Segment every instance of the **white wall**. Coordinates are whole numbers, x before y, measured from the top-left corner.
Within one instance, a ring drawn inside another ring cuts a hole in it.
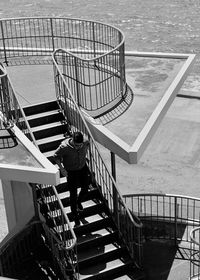
[[[7,222],[9,233],[15,226],[19,225],[23,227],[34,215],[34,208],[33,201],[32,192],[31,188],[29,184],[25,182],[14,181],[2,180],[2,186],[5,206]]]

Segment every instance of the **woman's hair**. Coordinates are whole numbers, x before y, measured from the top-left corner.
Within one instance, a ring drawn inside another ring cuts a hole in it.
[[[76,143],[83,143],[83,134],[80,132],[74,132],[73,135],[73,141]]]

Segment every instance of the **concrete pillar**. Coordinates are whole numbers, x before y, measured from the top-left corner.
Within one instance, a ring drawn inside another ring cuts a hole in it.
[[[2,180],[2,185],[5,207],[7,220],[8,228],[9,233],[15,226],[19,226],[19,225],[23,227],[34,215],[34,210],[33,199],[32,190],[29,184],[25,182],[14,181]]]

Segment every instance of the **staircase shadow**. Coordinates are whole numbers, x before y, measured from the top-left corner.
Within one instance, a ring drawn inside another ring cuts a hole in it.
[[[83,249],[80,253],[78,250],[78,258],[80,259],[84,258],[84,259],[90,256],[92,251],[92,255],[97,255],[95,256],[102,255],[105,251],[105,246],[101,244],[99,244],[99,245],[88,248],[86,248],[83,252]],[[99,262],[98,263],[98,264],[93,266],[89,266],[81,268],[80,269],[80,274],[83,275],[95,275],[99,273],[105,269],[106,268],[106,264]],[[101,235],[96,233],[87,233],[82,235],[78,238],[79,242],[81,239],[81,242],[86,242],[89,240],[93,239],[97,239],[102,236]],[[84,218],[82,218],[81,221],[84,224],[88,224],[89,222]]]
[[[190,265],[189,261],[190,257],[190,246],[188,242],[181,242],[176,245],[175,246],[174,239],[169,239],[169,236],[171,236],[172,225],[165,223],[158,223],[156,233],[153,239],[152,231],[151,227],[151,232],[148,237],[146,236],[144,244],[144,267],[146,278],[144,279],[153,280],[184,280],[189,279],[189,275]],[[182,224],[178,228],[178,240],[182,240],[187,229],[187,226]]]
[[[128,110],[132,103],[134,98],[134,94],[131,88],[127,85],[127,92],[125,96],[121,99],[119,103],[111,108],[105,113],[96,117],[95,118],[95,119],[100,121],[103,125],[107,124],[111,122],[119,117]]]

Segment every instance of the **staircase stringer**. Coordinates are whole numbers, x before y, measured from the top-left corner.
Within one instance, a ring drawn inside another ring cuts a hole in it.
[[[92,174],[94,174],[96,183],[100,187],[102,194],[107,201],[108,207],[113,216],[118,229],[125,240],[125,243],[128,247],[132,257],[139,267],[141,266],[142,256],[142,224],[134,220],[117,187],[116,183],[100,153],[99,149],[88,126],[82,111],[81,110],[62,73],[65,71],[64,65],[58,63],[57,60],[60,61],[60,56],[63,56],[63,61],[65,61],[65,56],[68,57],[66,51],[62,49],[58,49],[52,54],[54,71],[54,76],[56,91],[56,96],[60,103],[63,109],[63,112],[74,131],[81,131],[86,139],[87,138],[90,144],[88,153],[89,167]]]
[[[55,186],[36,184],[31,184],[37,189],[37,193],[39,207],[42,218],[40,215],[40,220],[45,220],[45,223],[50,230],[51,230],[51,235],[50,235],[47,235],[48,240],[51,245],[52,249],[56,255],[59,260],[60,258],[62,265],[65,259],[66,266],[61,267],[61,270],[65,278],[64,279],[68,280],[67,276],[65,271],[69,268],[71,272],[74,277],[73,279],[79,279],[78,274],[79,268],[78,270],[77,255],[77,238],[71,226],[70,222],[66,213],[65,212],[61,199],[60,199]],[[59,217],[59,221],[62,224],[57,224],[55,217]],[[54,245],[55,241],[59,250],[55,251]],[[54,237],[54,241],[53,246],[52,243],[51,236],[52,234]],[[51,207],[48,205],[51,201]],[[68,232],[68,234],[65,233]]]

